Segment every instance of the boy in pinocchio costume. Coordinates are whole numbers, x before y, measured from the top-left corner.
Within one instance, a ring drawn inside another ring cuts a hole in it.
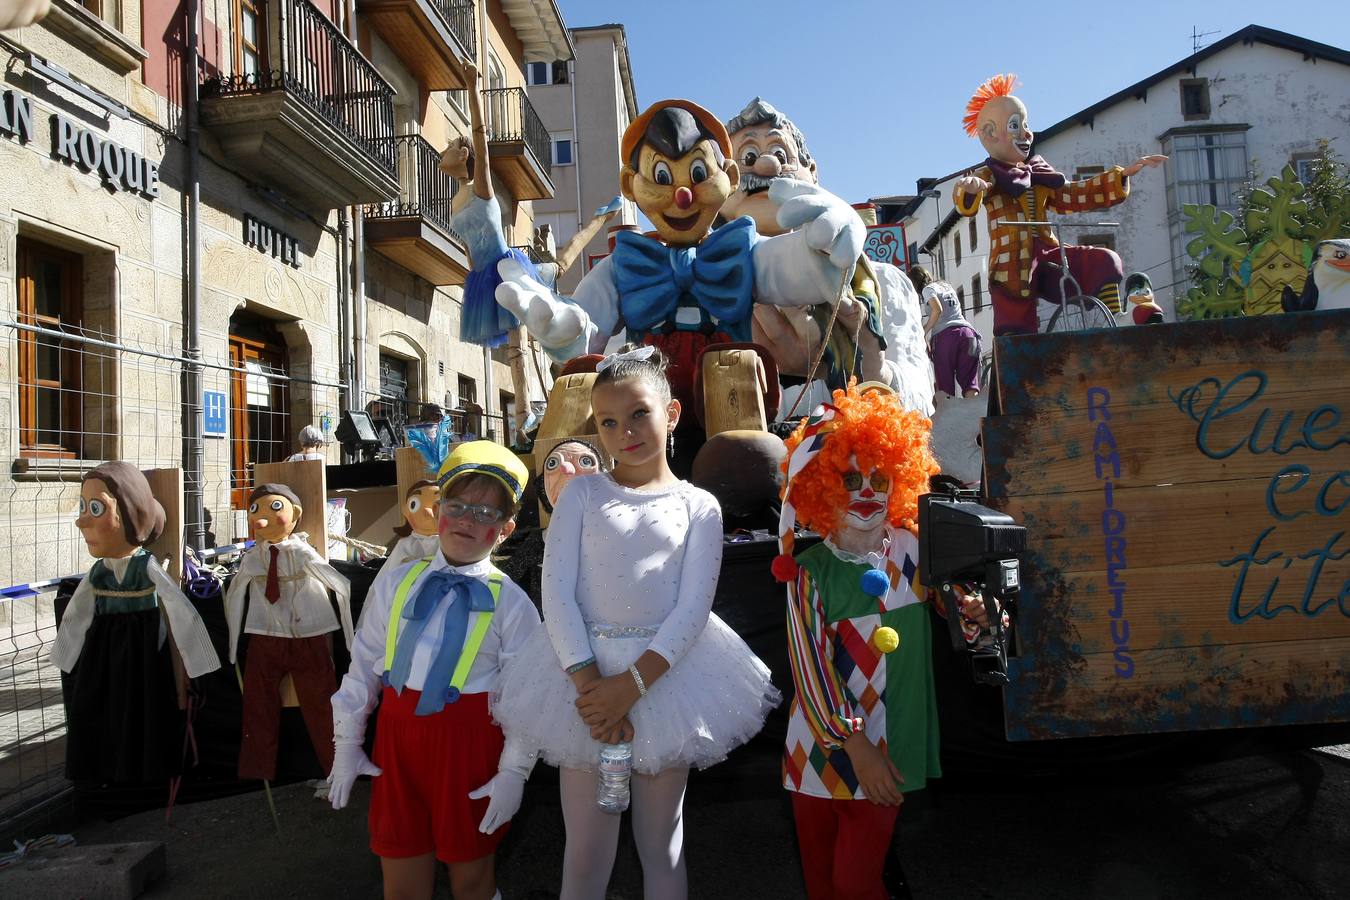
[[[883,386],[851,386],[815,411],[788,439],[779,554],[773,565],[774,575],[788,587],[787,634],[794,687],[783,766],[783,785],[791,793],[808,896],[813,900],[886,900],[881,874],[904,793],[924,788],[929,778],[940,776],[937,708],[934,695],[929,611],[918,571],[917,502],[938,467],[928,449],[929,420],[901,408],[896,396]],[[825,540],[792,558],[795,522],[825,535]],[[978,621],[980,602],[965,600],[962,612]]]
[[[615,251],[586,274],[571,298],[558,297],[511,259],[497,265],[504,282],[495,290],[498,303],[515,313],[552,357],[561,362],[588,352],[599,353],[618,329],[626,329],[628,342],[655,344],[672,361],[668,373],[674,395],[684,403],[692,402],[695,359],[709,343],[750,341],[753,303],[800,306],[834,301],[844,276],[860,257],[866,230],[850,205],[812,183],[778,178],[769,189],[769,198],[778,208],[778,222],[788,233],[764,239],[757,235],[754,220],[745,215],[713,230],[712,224],[740,178],[725,126],[706,109],[688,100],[663,100],[650,107],[629,125],[622,138],[621,191],[653,222],[656,237],[626,231],[616,234]]]
[[[455,445],[439,442],[434,447],[449,454],[434,462],[439,490],[438,547],[433,554],[395,570],[395,577],[370,594],[353,650],[351,665],[333,699],[336,753],[328,795],[335,810],[346,806],[359,775],[374,777],[368,819],[371,848],[381,859],[386,897],[432,896],[438,860],[448,865],[453,895],[460,900],[501,900],[495,884],[494,855],[520,802],[535,755],[528,747],[503,757],[504,737],[489,711],[489,694],[498,686],[501,667],[524,647],[541,620],[527,595],[491,563],[490,554],[513,532],[529,470],[510,450],[487,440]],[[363,749],[368,716],[379,705],[373,763]]]
[[[955,181],[953,200],[957,212],[968,217],[976,215],[983,203],[988,219],[990,238],[989,282],[994,311],[994,335],[1037,332],[1037,299],[1059,300],[1059,244],[1049,227],[1014,226],[1013,222],[1046,221],[1047,212],[1072,213],[1110,208],[1128,198],[1131,178],[1146,167],[1156,167],[1166,161],[1165,155],[1144,156],[1125,168],[1115,166],[1089,179],[1071,182],[1040,156],[1031,154],[1033,136],[1025,104],[1012,93],[1016,78],[1010,74],[993,76],[980,86],[967,105],[963,124],[968,135],[978,138],[989,155],[983,167]],[[1120,257],[1105,247],[1065,246],[1069,267],[1084,294],[1096,296],[1114,312],[1119,312],[1119,283],[1124,274]]]
[[[350,648],[353,630],[349,605],[350,587],[348,580],[329,565],[296,529],[303,511],[299,497],[287,485],[268,483],[256,486],[249,495],[249,521],[256,544],[246,552],[225,596],[225,610],[229,631],[229,659],[235,663],[241,627],[251,636],[243,678],[243,731],[238,770],[240,779],[273,779],[275,772],[281,709],[280,685],[284,675],[290,674],[312,744],[326,776],[333,762],[333,727],[329,699],[337,685],[328,634],[340,628]],[[328,593],[330,589],[337,595],[340,618],[334,614]]]

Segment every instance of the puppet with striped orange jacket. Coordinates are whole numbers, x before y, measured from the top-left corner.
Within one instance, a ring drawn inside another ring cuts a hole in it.
[[[1012,93],[1016,79],[1012,74],[994,76],[981,84],[967,105],[963,124],[968,135],[978,138],[989,155],[982,167],[956,180],[952,199],[959,215],[975,216],[983,204],[988,218],[990,294],[994,311],[994,335],[1037,332],[1037,298],[1059,301],[1059,244],[1049,227],[1013,224],[1019,222],[1045,221],[1049,212],[1076,213],[1109,208],[1125,201],[1130,193],[1130,178],[1144,168],[1162,165],[1166,156],[1143,156],[1127,167],[1111,166],[1086,180],[1070,181],[1032,150],[1033,137],[1025,104]],[[1114,251],[1103,247],[1065,246],[1069,267],[1083,292],[1101,299],[1114,312],[1119,312],[1119,283],[1124,274],[1121,259]]]
[[[886,898],[881,876],[903,793],[923,788],[929,778],[940,776],[927,591],[918,580],[917,501],[938,469],[928,447],[930,422],[918,413],[904,410],[893,393],[880,385],[851,385],[805,419],[789,439],[778,557],[773,572],[788,588],[787,634],[794,687],[783,765],[783,785],[791,793],[809,898]],[[792,557],[796,522],[826,536],[823,541]],[[978,615],[973,600],[967,615]]]

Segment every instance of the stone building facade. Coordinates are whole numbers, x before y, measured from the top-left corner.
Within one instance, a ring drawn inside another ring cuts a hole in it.
[[[507,404],[543,399],[548,369],[527,341],[525,380],[514,379],[506,350],[490,354],[456,339],[467,251],[448,225],[460,187],[435,169],[436,155],[451,137],[468,133],[463,63],[474,59],[483,75],[496,182],[509,243],[526,245],[533,230],[532,202],[552,196],[546,135],[524,92],[526,58],[571,58],[568,33],[552,0],[391,0],[361,4],[353,29],[337,0],[145,0],[55,0],[46,21],[0,35],[6,62],[0,111],[0,381],[8,392],[0,402],[0,544],[0,585],[38,584],[81,571],[89,563],[74,525],[81,473],[104,459],[123,458],[144,468],[182,467],[202,502],[203,521],[188,521],[188,543],[214,546],[243,538],[238,511],[255,463],[285,459],[305,424],[321,425],[331,437],[346,409],[416,421],[424,402],[452,409],[472,400],[485,412],[482,430],[505,441]],[[191,9],[198,10],[198,157],[191,154],[192,93],[184,90]],[[200,395],[186,388],[195,358],[201,360]],[[199,197],[194,268],[193,195]],[[330,464],[342,461],[334,441],[325,450]]]

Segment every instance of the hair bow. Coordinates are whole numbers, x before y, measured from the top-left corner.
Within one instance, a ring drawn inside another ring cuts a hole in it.
[[[656,350],[655,345],[645,345],[629,351],[617,352],[608,355],[596,365],[596,372],[601,373],[613,365],[623,362],[637,362],[649,360]]]

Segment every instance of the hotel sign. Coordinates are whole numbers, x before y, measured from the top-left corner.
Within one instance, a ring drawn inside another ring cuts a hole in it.
[[[301,264],[297,239],[270,225],[246,214],[244,220],[244,243],[263,254],[278,259],[283,263],[299,268]]]

